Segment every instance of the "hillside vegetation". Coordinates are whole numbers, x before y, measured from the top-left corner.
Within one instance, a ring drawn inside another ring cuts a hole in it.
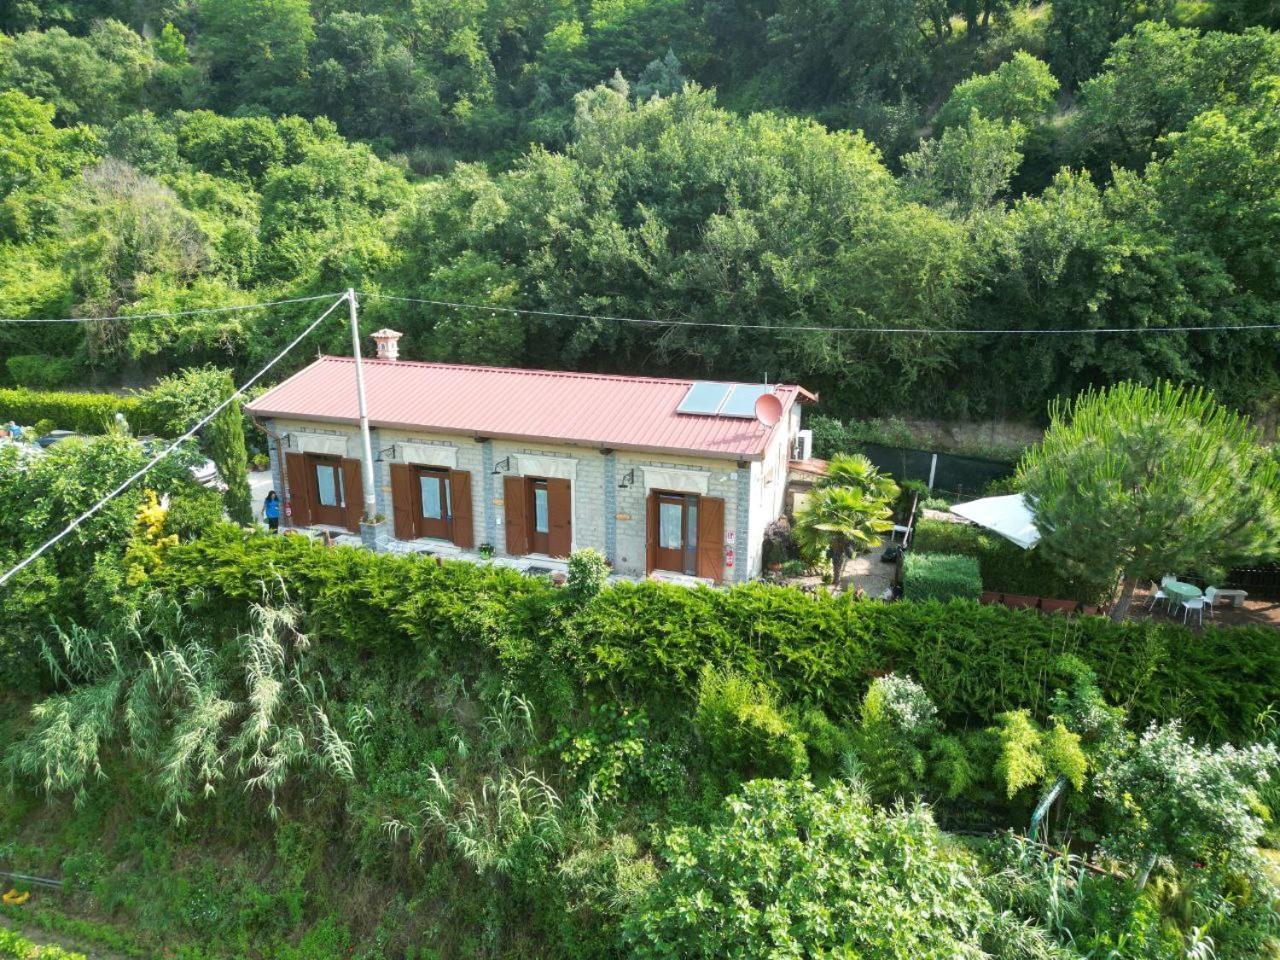
[[[400,328],[409,357],[795,380],[822,391],[832,415],[912,410],[943,415],[1040,415],[1047,398],[1125,377],[1203,382],[1237,406],[1265,410],[1277,396],[1277,333],[1228,329],[1276,321],[1280,307],[1278,139],[1280,48],[1274,4],[1156,5],[1080,0],[1026,9],[1001,2],[652,0],[546,4],[209,0],[146,4],[103,1],[7,4],[0,44],[0,314],[15,318],[132,315],[255,302],[345,290],[582,314],[715,322],[723,328],[633,326],[605,320],[534,317],[366,298],[364,322]],[[118,381],[210,361],[248,372],[319,309],[307,303],[273,310],[0,330],[6,373],[21,385]],[[1203,332],[1033,337],[948,334],[954,330],[1200,326]],[[317,337],[321,348],[342,349],[338,324]],[[902,327],[938,332],[907,336],[855,331]],[[806,328],[779,334],[752,325]]]

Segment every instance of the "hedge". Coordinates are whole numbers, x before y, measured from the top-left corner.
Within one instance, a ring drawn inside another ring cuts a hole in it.
[[[10,377],[17,386],[32,388],[54,388],[73,384],[83,371],[78,361],[71,357],[61,357],[38,354],[21,354],[8,357],[5,364]]]
[[[1034,549],[1025,550],[1002,537],[970,524],[937,520],[921,519],[915,525],[911,540],[912,550],[917,552],[956,554],[974,557],[978,563],[983,588],[988,591],[1081,601],[1087,603],[1100,603],[1107,591],[1105,587],[1081,583],[1064,576]]]
[[[903,575],[903,594],[905,599],[916,601],[924,600],[979,599],[983,586],[977,561],[974,557],[955,554],[929,553],[913,550],[904,558]]]
[[[880,603],[851,597],[811,596],[790,588],[753,584],[727,590],[693,589],[653,582],[615,584],[580,609],[563,609],[564,591],[510,570],[320,546],[303,537],[255,535],[222,527],[200,541],[171,548],[156,583],[186,597],[199,590],[211,615],[230,616],[247,601],[260,598],[260,582],[277,578],[312,611],[311,633],[321,642],[347,643],[362,651],[380,651],[415,662],[498,660],[511,669],[569,669],[579,682],[626,686],[642,696],[694,697],[703,665],[730,666],[749,678],[769,682],[788,699],[823,702],[836,712],[854,710],[871,679],[888,671],[911,674],[923,684],[950,722],[985,726],[1001,711],[1024,707],[1043,717],[1056,684],[1061,654],[1073,654],[1094,669],[1108,698],[1129,708],[1138,722],[1181,717],[1195,735],[1216,740],[1254,739],[1257,718],[1280,699],[1280,646],[1275,629],[1256,627],[1215,628],[1195,633],[1179,625],[1152,621],[1115,623],[1102,617],[1061,618],[965,601]]]
[[[14,421],[22,425],[32,425],[43,420],[53,421],[59,428],[86,434],[100,434],[105,432],[117,413],[122,413],[136,433],[151,433],[158,432],[154,423],[149,422],[138,397],[96,393],[84,393],[34,390],[25,388],[0,389],[0,422]]]

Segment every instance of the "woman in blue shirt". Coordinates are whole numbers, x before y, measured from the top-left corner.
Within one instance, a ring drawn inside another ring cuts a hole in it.
[[[264,502],[263,511],[263,516],[269,528],[273,532],[277,532],[279,527],[280,507],[280,502],[276,493],[273,489],[267,495]]]

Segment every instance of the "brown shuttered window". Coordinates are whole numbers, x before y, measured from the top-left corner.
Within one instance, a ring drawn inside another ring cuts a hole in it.
[[[291,452],[286,454],[286,479],[288,486],[286,500],[290,513],[289,524],[295,527],[303,527],[311,525],[310,486],[305,455]]]
[[[718,581],[723,578],[724,566],[725,504],[722,498],[700,497],[698,503],[697,575],[702,578],[713,579]]]
[[[507,552],[512,555],[523,555],[529,553],[529,542],[526,503],[526,483],[523,477],[505,476],[504,481],[504,506]]]
[[[356,459],[343,458],[342,463],[346,518],[346,528],[353,533],[359,533],[359,525],[363,515],[363,487],[361,461]]]
[[[393,521],[395,537],[401,540],[412,540],[416,538],[415,516],[416,512],[414,492],[415,472],[412,466],[405,464],[392,464],[390,468]]]
[[[570,481],[563,479],[548,479],[546,483],[548,496],[548,555],[555,557],[568,557],[572,548],[572,497]]]
[[[450,495],[452,503],[452,523],[453,543],[462,548],[470,548],[474,546],[474,533],[471,476],[469,472],[453,470],[449,472]]]

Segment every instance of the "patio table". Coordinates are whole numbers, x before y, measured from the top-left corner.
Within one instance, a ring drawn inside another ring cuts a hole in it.
[[[1194,585],[1177,581],[1173,581],[1162,586],[1163,591],[1170,599],[1171,605],[1175,604],[1179,605],[1184,601],[1198,598],[1203,595],[1202,590]]]

